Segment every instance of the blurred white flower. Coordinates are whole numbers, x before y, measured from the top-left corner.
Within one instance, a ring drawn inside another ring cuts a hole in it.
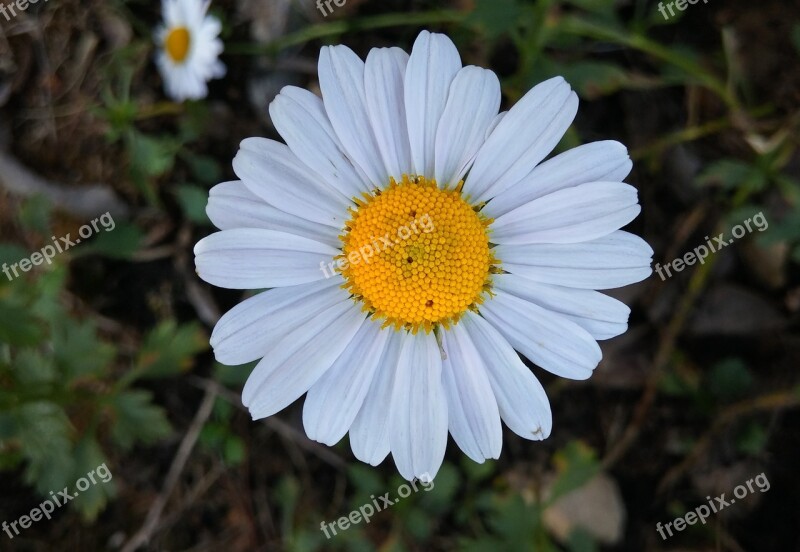
[[[156,62],[163,79],[166,93],[175,100],[202,99],[208,94],[207,81],[224,76],[226,71],[225,65],[218,59],[223,50],[223,44],[219,37],[222,23],[216,18],[207,14],[211,0],[162,0],[162,10],[164,22],[156,29],[155,40],[159,50],[156,58]]]

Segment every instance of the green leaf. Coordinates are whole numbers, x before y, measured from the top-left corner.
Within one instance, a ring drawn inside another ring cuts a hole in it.
[[[244,441],[240,438],[236,436],[227,436],[229,437],[225,440],[224,453],[225,462],[230,465],[237,465],[243,462],[246,457],[247,450]]]
[[[44,337],[43,332],[36,320],[30,314],[28,310],[0,301],[0,343],[4,342],[14,346],[31,346],[40,342]]]
[[[568,543],[568,550],[571,552],[596,552],[599,550],[589,533],[582,528],[578,527],[570,533]]]
[[[551,489],[551,495],[547,503],[551,504],[566,494],[582,487],[598,474],[600,467],[593,450],[581,442],[573,441],[560,451],[555,454],[554,459],[558,472],[558,476]]]
[[[10,264],[18,263],[21,259],[29,257],[30,253],[25,249],[17,244],[7,243],[0,243],[0,267],[3,264]],[[8,276],[4,274],[0,276],[0,280],[9,280]],[[11,272],[11,279],[13,279],[13,272]]]
[[[753,383],[753,377],[745,364],[741,359],[735,358],[729,358],[714,365],[709,375],[709,381],[708,386],[711,393],[719,399],[728,400],[734,399],[745,395],[750,389]]]
[[[18,214],[18,219],[24,228],[29,231],[33,231],[44,236],[49,236],[50,232],[50,223],[52,207],[50,201],[44,196],[40,194],[35,194],[23,201]]]
[[[480,28],[492,39],[497,37],[511,29],[519,25],[522,8],[519,0],[476,0],[475,5],[475,9],[470,14],[465,21],[466,25]]]
[[[575,6],[597,15],[605,15],[609,18],[616,13],[616,0],[567,0],[565,3],[574,5]]]
[[[29,349],[24,349],[19,352],[13,362],[14,372],[16,383],[23,387],[31,388],[31,386],[43,386],[56,380],[57,374],[52,358],[46,357],[37,350]]]
[[[137,443],[148,445],[166,437],[171,433],[172,429],[163,409],[153,403],[151,392],[143,390],[130,390],[121,392],[112,398],[110,404],[113,411],[114,419],[111,430],[112,439],[123,449],[129,449]]]
[[[194,153],[185,149],[180,152],[181,158],[188,166],[194,179],[203,184],[212,185],[220,182],[222,178],[222,170],[217,160],[213,157]]]
[[[793,27],[791,33],[791,40],[794,47],[798,54],[800,54],[800,24],[795,23]]]
[[[82,322],[74,320],[65,319],[57,321],[54,325],[52,336],[55,362],[68,381],[90,374],[99,376],[103,374],[105,369],[115,356],[115,350],[113,346],[102,342],[97,338],[95,326],[90,322]]]
[[[122,259],[129,259],[139,250],[144,240],[144,235],[140,229],[132,223],[124,222],[117,222],[113,230],[98,233],[90,242],[81,245],[80,249],[76,249],[76,256],[81,256],[91,254],[97,254],[111,258]]]
[[[60,489],[64,486],[72,483],[71,476],[74,470],[74,461],[72,456],[71,425],[64,411],[56,404],[46,401],[38,401],[25,404],[14,410],[15,432],[22,454],[27,462],[24,476],[25,482],[32,485],[43,495],[54,489]]]
[[[211,222],[206,213],[206,208],[209,198],[208,192],[195,186],[187,185],[181,185],[177,187],[176,194],[179,203],[184,213],[189,220],[200,225],[210,225]]]
[[[419,489],[425,491],[419,503],[428,511],[434,513],[442,513],[447,511],[452,505],[454,498],[460,487],[461,483],[461,478],[457,469],[450,462],[445,462],[440,469],[436,477],[431,483],[426,486],[419,482],[417,484]]]
[[[461,462],[462,469],[466,475],[467,479],[473,482],[480,482],[494,474],[497,466],[496,460],[487,460],[480,464],[463,455]]]
[[[69,504],[78,510],[85,521],[92,522],[105,507],[109,499],[115,495],[115,485],[113,481],[113,476],[107,466],[107,460],[100,446],[94,438],[90,436],[84,438],[77,444],[74,455],[75,459],[74,484],[70,486],[74,498]]]
[[[760,191],[766,186],[767,179],[763,172],[756,166],[734,159],[723,159],[713,163],[700,173],[698,177],[698,184],[705,186],[720,186],[724,189],[733,190],[743,189],[752,192]]]
[[[179,146],[173,138],[161,138],[151,137],[136,131],[131,131],[128,135],[128,145],[132,172],[135,176],[144,178],[161,176],[167,172],[173,167]]]
[[[232,366],[223,365],[217,362],[214,363],[213,368],[214,379],[224,385],[234,388],[239,388],[243,386],[250,374],[257,364],[257,361],[255,361],[244,365]]]
[[[172,376],[188,370],[191,366],[195,354],[205,351],[208,347],[208,339],[199,325],[195,323],[179,326],[173,321],[167,321],[160,324],[146,336],[136,363],[136,368],[140,376],[158,378]]]
[[[592,99],[612,94],[630,85],[632,81],[628,73],[616,64],[597,61],[581,61],[570,63],[547,62],[543,60],[542,64],[544,69],[550,74],[563,76],[583,98]]]
[[[764,450],[768,441],[768,433],[760,423],[754,421],[749,423],[737,437],[736,442],[738,450],[746,454],[755,456],[761,454]]]

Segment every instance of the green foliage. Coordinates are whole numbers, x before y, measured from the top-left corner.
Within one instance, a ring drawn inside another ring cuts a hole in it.
[[[117,221],[113,231],[101,232],[94,236],[91,241],[75,250],[74,257],[95,254],[110,258],[121,259],[129,259],[141,248],[144,241],[144,233],[135,225],[125,221]]]
[[[215,403],[211,418],[202,429],[199,439],[201,445],[219,456],[229,465],[238,465],[246,458],[247,452],[245,442],[232,431],[231,421],[234,413],[233,407],[227,402],[218,398]]]
[[[62,266],[54,265],[35,279],[20,278],[0,289],[0,470],[22,469],[25,481],[43,497],[64,487],[74,490],[76,481],[104,463],[113,474],[114,468],[109,455],[112,450],[126,451],[137,445],[152,444],[169,435],[171,428],[163,409],[155,404],[152,392],[131,387],[139,378],[163,376],[180,372],[188,367],[192,356],[208,346],[197,325],[179,326],[173,322],[163,323],[147,336],[141,354],[122,378],[117,373],[124,361],[113,341],[100,335],[92,319],[74,319],[61,300],[66,271]],[[92,484],[69,503],[87,520],[93,520],[115,494],[115,482],[111,481]],[[227,456],[233,460],[242,458],[241,443],[227,443]],[[3,250],[15,257],[19,252],[7,247]],[[102,444],[105,435],[110,436],[110,443]]]
[[[748,393],[753,383],[754,379],[746,365],[741,359],[735,358],[730,358],[719,362],[713,366],[708,378],[708,388],[712,395],[721,400],[732,400],[743,396]]]
[[[206,213],[206,206],[208,202],[208,191],[198,187],[190,185],[181,185],[176,188],[176,196],[181,207],[187,219],[199,225],[210,225],[210,221]]]
[[[208,338],[197,322],[180,326],[175,321],[166,321],[158,325],[145,337],[138,356],[134,371],[136,377],[161,378],[177,375],[189,369],[191,365],[194,355],[208,349]]]
[[[465,20],[465,24],[473,26],[483,31],[490,39],[494,39],[514,28],[519,24],[523,11],[522,2],[519,0],[477,0],[475,3],[475,8]]]
[[[35,194],[22,202],[18,215],[18,219],[24,229],[38,233],[43,236],[49,236],[50,232],[50,222],[52,206],[49,200],[44,196],[40,194]]]
[[[547,502],[548,506],[563,496],[584,486],[599,473],[600,467],[593,450],[586,445],[577,441],[570,443],[553,457],[558,473],[557,479],[551,488],[551,494]]]

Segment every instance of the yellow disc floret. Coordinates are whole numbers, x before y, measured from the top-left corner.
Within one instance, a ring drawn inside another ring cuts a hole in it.
[[[184,27],[177,27],[170,30],[165,40],[164,48],[172,60],[176,63],[182,63],[188,55],[190,43],[190,34],[188,29]]]
[[[358,207],[350,210],[351,217],[341,238],[344,245],[338,263],[348,289],[356,300],[363,302],[365,311],[384,321],[384,326],[429,331],[437,324],[448,325],[456,322],[465,311],[476,308],[490,288],[490,275],[497,270],[489,245],[487,226],[491,223],[461,197],[460,186],[452,190],[440,190],[435,181],[405,176],[399,184],[393,178],[387,188],[356,200]]]

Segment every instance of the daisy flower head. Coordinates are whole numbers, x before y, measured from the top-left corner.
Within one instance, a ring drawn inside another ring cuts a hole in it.
[[[156,63],[161,74],[167,94],[177,101],[202,99],[208,94],[207,83],[211,79],[224,77],[226,70],[225,65],[218,59],[223,50],[223,42],[218,38],[221,31],[221,24],[218,19],[207,14],[211,0],[162,0],[163,24],[156,29],[155,40],[159,49],[156,59]]]
[[[443,460],[449,431],[457,445],[476,462],[500,457],[503,423],[522,438],[541,441],[551,433],[552,415],[544,389],[517,352],[541,368],[568,379],[587,379],[602,358],[597,341],[626,332],[629,307],[597,291],[627,285],[649,277],[652,249],[640,238],[620,229],[640,213],[636,188],[622,182],[633,167],[623,144],[611,141],[589,143],[546,160],[577,114],[578,98],[560,76],[537,85],[506,113],[500,113],[501,86],[493,71],[463,65],[455,45],[444,35],[421,32],[410,55],[398,48],[372,49],[364,62],[346,46],[323,47],[318,64],[322,97],[297,87],[285,87],[269,107],[272,120],[285,143],[259,138],[244,139],[232,165],[239,179],[212,188],[207,213],[220,230],[195,246],[197,274],[212,285],[234,289],[270,289],[245,300],[221,318],[210,337],[218,361],[231,366],[259,360],[243,389],[243,400],[255,420],[273,415],[307,393],[302,416],[309,438],[332,446],[348,433],[354,456],[375,466],[391,454],[402,477],[434,477]]]

